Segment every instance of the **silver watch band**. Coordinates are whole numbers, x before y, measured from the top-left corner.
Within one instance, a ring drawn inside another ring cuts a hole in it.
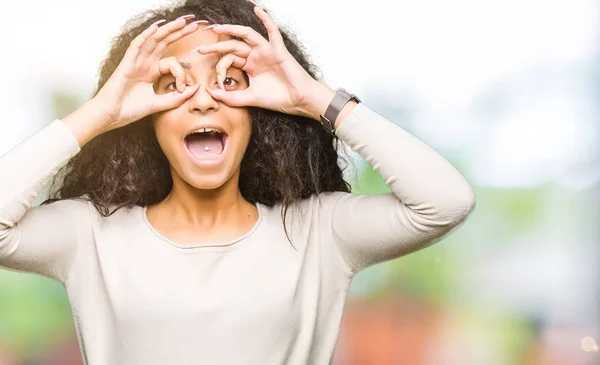
[[[354,95],[342,88],[338,88],[334,97],[323,115],[320,116],[321,122],[329,129],[331,133],[334,133],[335,127],[335,122],[339,114],[345,105],[351,100],[352,100],[358,103],[361,101]]]

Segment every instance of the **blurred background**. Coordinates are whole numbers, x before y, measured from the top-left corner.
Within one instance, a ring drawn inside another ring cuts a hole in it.
[[[448,238],[423,251],[366,269],[354,279],[345,311],[335,361],[335,365],[577,365],[600,364],[600,286],[598,280],[599,251],[600,133],[600,3],[594,0],[422,0],[318,1],[262,0],[263,4],[285,28],[295,31],[332,87],[342,86],[355,92],[368,104],[444,154],[474,185],[478,206],[466,222]],[[7,1],[0,31],[3,35],[1,63],[3,86],[0,90],[0,155],[57,118],[63,117],[92,95],[99,64],[107,50],[110,38],[118,33],[125,20],[143,9],[169,3],[156,0],[106,0],[99,2],[30,0],[26,2]],[[42,277],[0,269],[0,365],[81,365],[68,300],[61,284]],[[348,176],[356,193],[377,194],[388,190],[380,177],[355,155],[355,167]],[[2,171],[3,177],[16,172]]]

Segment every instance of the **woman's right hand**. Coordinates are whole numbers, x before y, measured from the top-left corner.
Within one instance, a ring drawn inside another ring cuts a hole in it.
[[[185,24],[193,15],[181,17],[162,26],[158,26],[165,20],[154,23],[135,38],[131,43],[119,65],[103,86],[92,100],[94,105],[102,110],[107,116],[107,124],[103,130],[109,130],[119,128],[134,122],[150,114],[174,108],[179,106],[196,91],[199,85],[189,86],[185,84],[184,69],[174,57],[161,58],[163,52],[168,45],[199,29],[199,22]],[[176,85],[178,92],[159,94],[155,93],[153,83],[163,74],[172,74],[175,78]]]

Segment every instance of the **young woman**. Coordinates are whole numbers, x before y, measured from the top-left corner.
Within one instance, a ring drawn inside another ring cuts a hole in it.
[[[66,285],[84,361],[92,365],[116,364],[307,365],[331,363],[347,291],[353,275],[370,265],[399,257],[430,245],[464,220],[475,205],[472,190],[461,174],[436,151],[342,90],[335,91],[319,81],[297,42],[279,28],[262,8],[243,0],[192,0],[180,6],[144,13],[117,38],[102,68],[97,91],[93,98],[71,114],[52,123],[0,158],[0,262],[4,267],[47,275]],[[338,138],[360,154],[384,179],[394,193],[373,196],[353,195],[343,179],[337,152]],[[32,201],[53,180],[60,187],[44,205],[31,207]]]

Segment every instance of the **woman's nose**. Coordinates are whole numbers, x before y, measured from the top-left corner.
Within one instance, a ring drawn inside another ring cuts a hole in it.
[[[211,110],[218,110],[219,104],[210,94],[207,90],[208,84],[202,84],[194,94],[189,98],[187,102],[189,107],[189,112],[198,112],[205,113]]]

